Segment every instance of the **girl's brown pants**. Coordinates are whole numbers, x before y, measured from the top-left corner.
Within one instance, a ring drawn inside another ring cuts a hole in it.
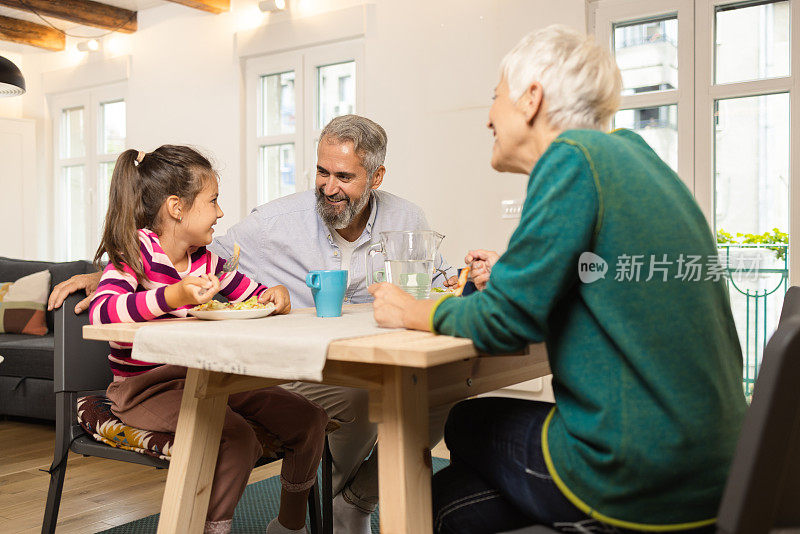
[[[306,490],[314,484],[324,444],[324,438],[328,417],[322,408],[299,395],[278,387],[263,389],[229,395],[207,517],[208,522],[231,519],[235,508],[245,488],[254,463],[264,453],[254,430],[247,421],[252,421],[263,427],[281,443],[285,451],[281,474],[281,482],[285,490],[294,492]],[[139,375],[113,382],[107,389],[107,396],[112,402],[112,410],[124,424],[145,430],[175,433],[185,381],[186,367],[164,365]]]

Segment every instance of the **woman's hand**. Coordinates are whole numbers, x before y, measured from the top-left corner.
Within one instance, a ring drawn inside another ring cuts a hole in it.
[[[220,281],[214,274],[205,274],[200,276],[189,276],[167,287],[165,291],[165,298],[169,306],[176,309],[186,306],[192,306],[207,303],[220,291]]]
[[[375,299],[373,305],[375,319],[379,326],[391,328],[402,328],[406,326],[404,319],[406,312],[416,300],[412,296],[401,289],[397,286],[386,282],[370,285],[368,290]]]
[[[395,285],[384,282],[371,285],[368,289],[375,299],[373,305],[375,319],[379,326],[393,328],[405,328],[426,331],[430,331],[429,319],[431,311],[437,300],[418,300]]]
[[[470,278],[479,290],[484,290],[489,279],[493,265],[498,261],[500,255],[496,252],[479,249],[469,251],[465,258],[465,263],[471,265]]]
[[[291,310],[290,296],[288,290],[282,285],[278,285],[269,288],[258,296],[258,303],[265,304],[270,302],[274,304],[276,308],[272,315],[288,314]]]

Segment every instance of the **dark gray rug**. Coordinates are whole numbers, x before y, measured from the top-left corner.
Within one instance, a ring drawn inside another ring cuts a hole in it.
[[[278,475],[268,479],[248,485],[234,513],[232,533],[237,534],[264,534],[267,525],[278,513],[280,494],[280,484]],[[105,531],[100,534],[156,534],[159,514],[155,514]],[[440,458],[432,458],[432,465],[434,473],[448,465],[450,461]],[[379,510],[372,514],[371,521],[373,533],[377,534],[379,530]]]

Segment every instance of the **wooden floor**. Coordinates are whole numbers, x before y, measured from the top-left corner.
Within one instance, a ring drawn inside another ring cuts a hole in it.
[[[167,472],[134,464],[91,457],[84,457],[70,453],[62,497],[57,530],[59,534],[77,533],[84,534],[97,532],[159,512]],[[54,426],[50,425],[10,420],[0,420],[0,534],[40,533],[50,476],[39,469],[47,469],[53,460]],[[255,469],[249,480],[250,484],[280,473],[280,461]],[[450,458],[447,450],[442,442],[433,449],[434,456]]]

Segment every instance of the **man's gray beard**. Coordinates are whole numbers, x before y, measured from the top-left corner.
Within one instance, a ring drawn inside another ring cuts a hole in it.
[[[325,195],[318,189],[315,190],[316,196],[316,211],[327,225],[334,229],[343,229],[350,225],[354,218],[360,214],[370,200],[372,191],[368,186],[363,195],[354,202],[348,198],[344,208],[338,213],[335,207],[326,204]]]

